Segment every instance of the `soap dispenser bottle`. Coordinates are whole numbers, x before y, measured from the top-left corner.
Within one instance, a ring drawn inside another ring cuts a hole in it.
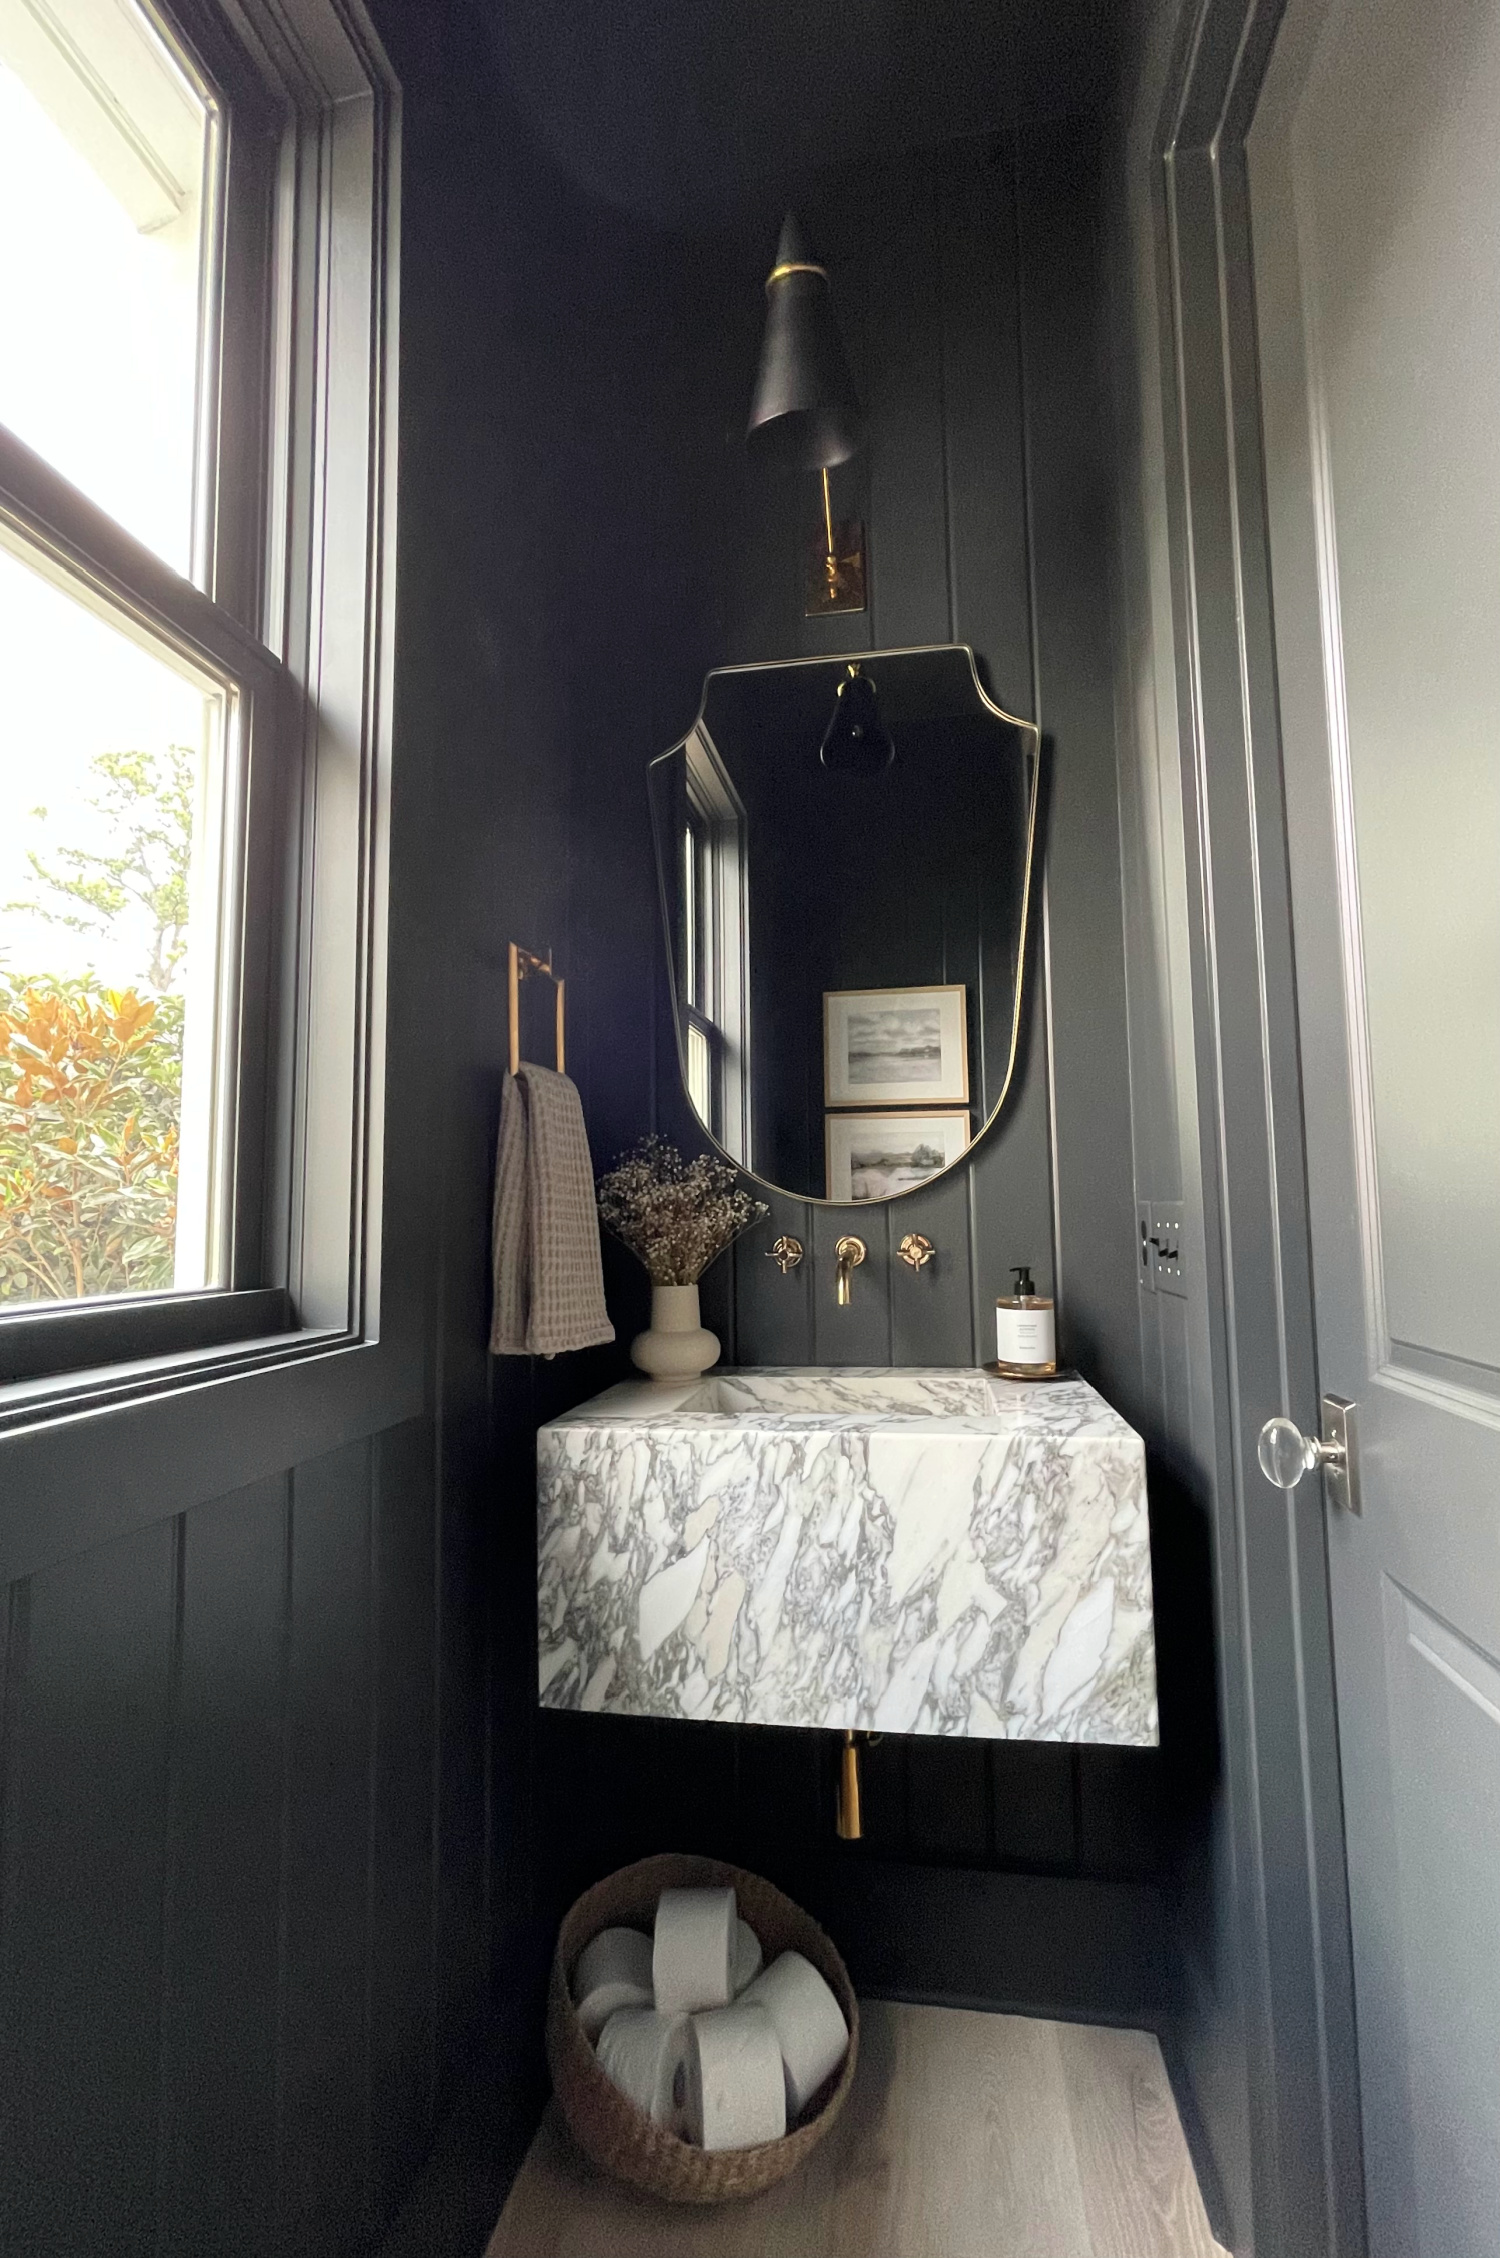
[[[997,1371],[1003,1376],[1018,1379],[1043,1379],[1056,1375],[1054,1302],[1038,1295],[1028,1267],[1014,1268],[1015,1289],[1011,1296],[996,1298]]]

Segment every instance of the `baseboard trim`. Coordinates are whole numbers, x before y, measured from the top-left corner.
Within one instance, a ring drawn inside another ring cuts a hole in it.
[[[1088,2020],[1135,2022],[1154,2029],[1178,2007],[1163,1897],[1154,1884],[865,1861],[827,1861],[800,1875],[798,1896],[840,1946],[857,1989],[878,1996]]]

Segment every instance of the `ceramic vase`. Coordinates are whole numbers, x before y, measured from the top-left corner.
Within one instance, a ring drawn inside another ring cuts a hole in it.
[[[721,1346],[716,1336],[701,1326],[698,1284],[687,1285],[653,1285],[651,1326],[632,1341],[631,1354],[634,1364],[654,1379],[679,1381],[696,1377],[717,1362]]]

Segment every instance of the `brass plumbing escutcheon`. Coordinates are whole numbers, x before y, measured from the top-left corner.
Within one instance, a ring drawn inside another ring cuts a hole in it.
[[[835,1250],[837,1267],[837,1306],[847,1306],[851,1303],[850,1280],[853,1269],[865,1261],[867,1253],[866,1243],[856,1235],[845,1235],[837,1241]]]
[[[933,1244],[924,1234],[908,1233],[901,1240],[898,1249],[899,1258],[916,1273],[933,1259],[936,1251]]]
[[[784,1277],[804,1259],[804,1246],[795,1236],[783,1235],[778,1237],[767,1253],[767,1258],[776,1262]]]

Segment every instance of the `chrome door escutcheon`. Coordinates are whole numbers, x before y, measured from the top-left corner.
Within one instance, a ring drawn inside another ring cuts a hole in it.
[[[1305,1474],[1321,1468],[1329,1502],[1357,1516],[1361,1513],[1356,1405],[1347,1399],[1326,1394],[1321,1398],[1322,1432],[1318,1438],[1307,1437],[1290,1418],[1278,1416],[1265,1421],[1257,1442],[1258,1463],[1265,1478],[1277,1487],[1289,1491],[1297,1487]]]

